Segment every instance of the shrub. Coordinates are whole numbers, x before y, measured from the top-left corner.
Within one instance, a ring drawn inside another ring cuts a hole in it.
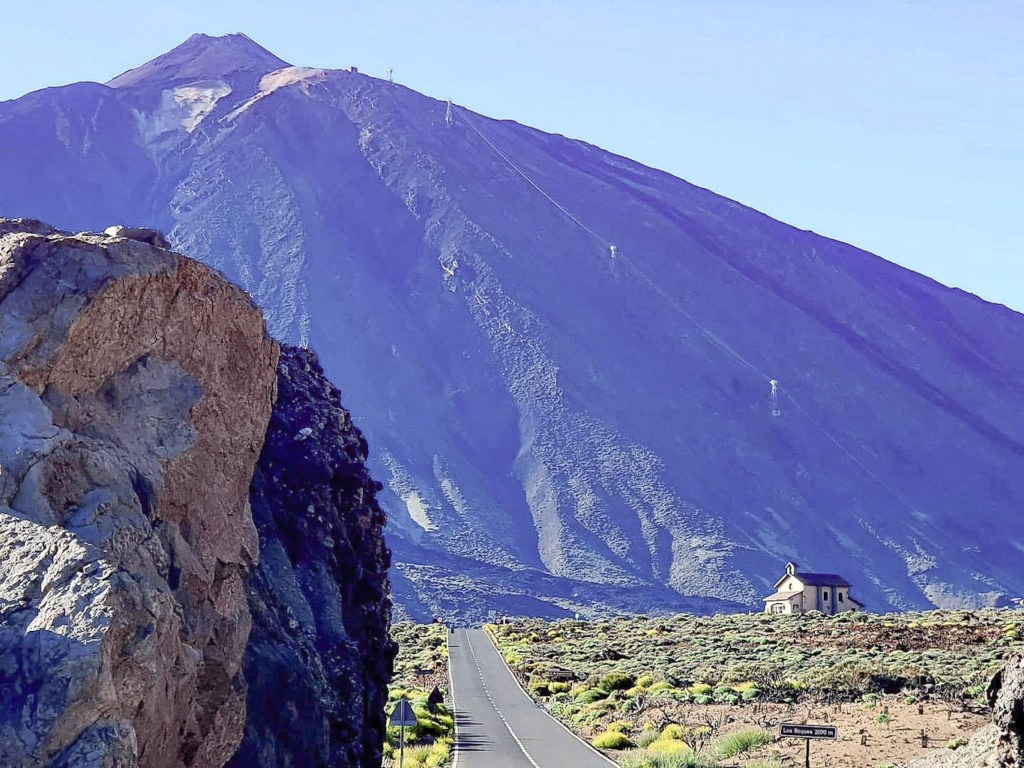
[[[663,730],[661,734],[661,738],[666,739],[682,740],[686,734],[686,730],[680,724],[668,724]]]
[[[745,701],[750,701],[758,697],[762,693],[756,688],[748,688],[742,692],[742,699]]]
[[[635,683],[635,679],[633,675],[623,672],[612,672],[605,676],[598,686],[608,692],[624,690],[634,687]]]
[[[588,689],[580,693],[576,698],[576,703],[587,704],[606,699],[608,695],[607,691],[600,689]]]
[[[700,754],[689,752],[672,755],[657,755],[645,750],[633,750],[619,755],[619,765],[623,768],[711,768],[711,764]]]
[[[416,746],[414,747],[407,747],[406,752],[406,759],[413,762],[424,763],[430,754],[431,748],[430,746]]]
[[[660,735],[658,731],[653,729],[646,729],[636,736],[634,740],[637,746],[641,748],[645,748],[655,741],[658,740]]]
[[[646,688],[651,687],[654,683],[654,678],[651,674],[646,674],[639,677],[636,682],[637,687]]]
[[[539,678],[532,678],[529,683],[529,689],[532,694],[545,697],[551,694],[550,686],[551,684],[546,680]]]
[[[613,749],[617,750],[626,749],[635,746],[631,740],[623,733],[616,731],[608,730],[594,738],[593,742],[593,746],[600,749]]]
[[[682,741],[673,739],[666,739],[662,738],[655,741],[650,744],[648,748],[649,753],[661,756],[671,756],[691,752],[690,747]]]
[[[572,686],[570,682],[548,682],[548,688],[552,694],[564,693],[569,692]]]
[[[427,768],[439,768],[447,763],[451,756],[451,747],[452,743],[450,739],[442,739],[431,745],[431,753],[426,762]]]
[[[646,751],[638,749],[623,752],[618,758],[620,768],[651,768],[655,765],[654,760]]]
[[[613,722],[608,725],[607,730],[610,731],[618,732],[627,734],[631,732],[632,728],[632,724],[625,721],[619,720]]]
[[[695,697],[700,696],[707,696],[711,695],[714,689],[710,684],[699,682],[693,684],[687,689],[689,693]]]
[[[711,747],[711,754],[718,759],[727,759],[770,743],[774,741],[774,736],[770,733],[761,729],[754,728],[735,732],[719,739]]]
[[[698,695],[693,698],[694,703],[704,705],[713,703],[714,700],[712,696],[708,695]]]
[[[955,750],[966,745],[967,743],[964,739],[960,738],[950,739],[947,743],[947,748],[951,750]]]

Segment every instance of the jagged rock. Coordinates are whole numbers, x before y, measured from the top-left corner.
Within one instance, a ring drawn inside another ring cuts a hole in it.
[[[147,242],[103,235],[71,235],[31,220],[0,220],[0,558],[0,766],[221,767],[238,747],[244,725],[246,688],[241,665],[250,626],[244,580],[259,551],[246,495],[273,403],[278,347],[267,337],[262,315],[245,294],[205,266]]]
[[[171,247],[164,235],[158,230],[147,228],[132,228],[121,225],[114,225],[104,230],[104,234],[113,237],[117,237],[134,240],[167,249]]]
[[[989,689],[989,694],[993,710],[993,720],[1000,733],[997,745],[998,764],[1002,766],[1019,766],[1024,764],[1024,655],[1017,655],[1009,660],[1004,668],[997,675]]]
[[[380,765],[384,728],[384,707],[395,649],[387,633],[390,616],[387,576],[390,554],[381,535],[385,517],[374,497],[380,486],[372,480],[365,465],[368,446],[339,401],[339,393],[326,379],[313,352],[284,346],[279,364],[278,396],[251,489],[252,511],[261,541],[261,560],[248,585],[254,625],[244,667],[249,685],[249,715],[244,742],[231,764],[236,768],[334,766],[375,768]]]

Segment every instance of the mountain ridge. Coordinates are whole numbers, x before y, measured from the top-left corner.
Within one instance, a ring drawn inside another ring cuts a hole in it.
[[[38,152],[66,178],[70,167],[82,178],[61,190],[41,179],[0,183],[0,213],[33,203],[33,214],[73,228],[127,219],[166,230],[175,246],[207,261],[242,284],[261,304],[276,338],[315,346],[370,440],[373,471],[389,486],[380,498],[392,521],[391,542],[420,616],[456,612],[477,617],[503,601],[507,568],[559,578],[563,587],[530,577],[534,597],[557,614],[627,608],[632,590],[673,590],[684,604],[693,597],[754,606],[786,559],[845,574],[876,609],[961,601],[992,604],[1024,592],[1011,561],[1024,546],[1024,531],[1008,512],[1023,500],[1020,412],[1024,365],[1022,316],[833,239],[795,228],[700,187],[591,145],[472,113],[404,87],[348,70],[277,69],[275,79],[244,66],[225,94],[217,70],[199,71],[197,80],[129,84],[104,95],[111,122],[95,127],[57,92],[16,114],[23,101],[0,103],[0,158],[17,171],[19,156]],[[495,572],[437,595],[416,574],[457,565],[463,557]],[[111,173],[134,190],[100,188],[83,200],[82,189]],[[50,122],[54,109],[68,120],[63,134]],[[968,524],[961,510],[979,507]]]

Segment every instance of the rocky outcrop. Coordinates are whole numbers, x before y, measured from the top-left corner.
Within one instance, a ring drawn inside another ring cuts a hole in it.
[[[993,723],[982,728],[972,737],[967,745],[956,750],[922,758],[908,763],[906,768],[1018,768],[1024,764],[1024,654],[1019,654],[1010,658],[1005,665],[993,678],[986,693],[987,701],[992,710]]]
[[[997,674],[989,688],[988,695],[993,711],[993,720],[999,731],[999,737],[996,747],[997,758],[999,766],[1024,766],[1024,655],[1017,655],[1009,660],[1004,668]]]
[[[252,509],[260,540],[261,558],[248,587],[253,626],[245,667],[249,688],[249,715],[244,742],[231,764],[237,768],[288,768],[292,766],[380,766],[384,724],[383,711],[395,648],[388,635],[390,611],[386,574],[391,559],[382,537],[385,518],[374,497],[380,486],[372,480],[366,467],[367,444],[340,403],[338,391],[326,379],[314,353],[285,346],[278,367],[278,397],[252,485]]]
[[[279,349],[267,336],[262,315],[246,294],[210,269],[161,247],[163,241],[140,230],[114,230],[104,235],[69,235],[33,221],[0,219],[0,556],[0,766],[222,766],[237,749],[244,729],[246,689],[242,664],[251,622],[244,581],[259,552],[248,503],[248,489],[273,405]]]

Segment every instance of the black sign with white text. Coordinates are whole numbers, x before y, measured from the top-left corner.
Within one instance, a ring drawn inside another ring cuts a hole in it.
[[[780,725],[780,736],[785,737],[791,737],[809,739],[837,739],[837,727],[829,725],[805,724],[792,724],[784,723]]]

